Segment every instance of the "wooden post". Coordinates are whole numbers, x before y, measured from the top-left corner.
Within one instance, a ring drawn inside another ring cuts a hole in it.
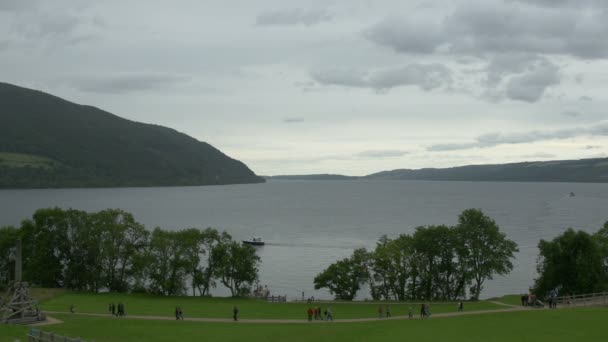
[[[20,238],[19,240],[18,238],[16,247],[15,264],[15,282],[19,282],[19,284],[22,280],[22,243]]]

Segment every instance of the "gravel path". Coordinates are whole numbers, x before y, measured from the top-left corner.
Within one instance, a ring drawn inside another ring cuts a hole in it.
[[[470,315],[489,314],[518,311],[529,310],[521,307],[510,307],[506,309],[483,310],[433,314],[430,316],[433,318],[462,316]],[[332,323],[323,321],[315,321],[309,322],[304,319],[300,320],[292,319],[240,319],[237,323],[274,324],[315,324]],[[396,316],[389,318],[365,318],[337,319],[332,322],[334,323],[353,323],[379,321],[404,320],[409,320],[408,316]],[[219,323],[235,323],[231,318],[195,318],[184,318],[184,321],[196,322]],[[175,321],[175,318],[170,316],[157,316],[129,315],[123,319],[157,320],[170,321]],[[74,313],[74,315],[113,318],[107,314],[85,313]],[[47,311],[48,314],[68,314],[67,312]],[[420,319],[416,314],[413,319]],[[114,318],[118,320],[123,318]]]

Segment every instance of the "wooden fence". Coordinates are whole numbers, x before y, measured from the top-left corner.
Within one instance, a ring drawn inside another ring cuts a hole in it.
[[[266,297],[267,302],[278,303],[282,303],[287,302],[287,297],[286,295],[284,296],[270,296]]]
[[[79,337],[77,338],[73,338],[57,335],[51,332],[45,332],[39,329],[34,328],[30,328],[28,332],[28,342],[88,342],[83,340]],[[93,342],[95,341],[90,341]]]

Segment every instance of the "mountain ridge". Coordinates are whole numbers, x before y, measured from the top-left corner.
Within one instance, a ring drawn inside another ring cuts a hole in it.
[[[243,163],[226,155],[215,147],[171,128],[128,120],[93,106],[77,104],[47,93],[0,82],[0,188],[115,187],[138,186],[185,186],[254,183],[264,182],[263,178],[257,176]],[[29,158],[33,160],[49,159],[51,167],[36,167],[23,162]],[[21,160],[20,164],[15,163],[15,159]]]
[[[600,183],[608,182],[608,158],[589,158],[590,159],[542,161],[531,161],[501,164],[471,165],[443,168],[399,169],[378,172],[363,176],[330,175],[332,178],[324,178],[325,174],[307,175],[292,175],[268,176],[267,179],[274,180],[353,180],[357,179],[370,180],[411,180],[434,181],[477,181],[530,182],[577,182]]]

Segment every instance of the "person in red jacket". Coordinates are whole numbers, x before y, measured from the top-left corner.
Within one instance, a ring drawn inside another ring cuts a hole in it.
[[[307,311],[308,319],[308,321],[312,321],[313,311],[311,307],[309,307]]]

